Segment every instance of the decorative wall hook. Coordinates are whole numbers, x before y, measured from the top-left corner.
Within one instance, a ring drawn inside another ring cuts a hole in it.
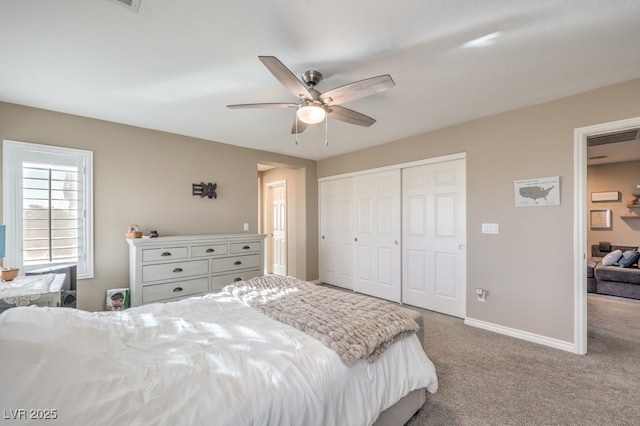
[[[192,196],[199,196],[202,198],[207,197],[210,199],[218,197],[216,192],[217,188],[217,183],[206,183],[202,182],[198,184],[192,184]]]

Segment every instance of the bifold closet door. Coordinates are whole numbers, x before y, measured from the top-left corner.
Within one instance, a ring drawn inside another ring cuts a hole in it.
[[[354,225],[356,232],[354,236],[356,264],[354,290],[362,293],[397,302],[401,302],[401,246],[400,242],[401,232],[401,171],[397,170],[370,173],[354,177],[355,206]]]
[[[353,290],[354,270],[354,237],[355,233],[353,216],[354,212],[353,183],[353,178],[349,177],[320,182],[319,188],[320,194],[320,246],[319,275],[322,282]]]
[[[407,304],[463,318],[466,317],[466,159],[460,159],[402,169],[403,247],[402,301]]]

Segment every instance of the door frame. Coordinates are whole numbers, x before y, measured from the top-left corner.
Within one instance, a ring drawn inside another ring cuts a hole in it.
[[[587,138],[591,136],[640,127],[640,116],[635,118],[613,121],[574,129],[574,221],[573,226],[574,244],[574,353],[583,355],[587,353],[587,307],[586,264],[588,255],[587,236]]]

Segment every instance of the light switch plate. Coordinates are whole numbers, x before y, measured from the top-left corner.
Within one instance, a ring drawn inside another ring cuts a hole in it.
[[[498,234],[499,232],[499,225],[496,223],[482,223],[482,233],[485,234]]]

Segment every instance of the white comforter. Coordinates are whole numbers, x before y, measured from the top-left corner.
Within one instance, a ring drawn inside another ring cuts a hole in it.
[[[334,352],[306,334],[263,315],[224,292],[168,304],[154,304],[119,312],[92,313],[66,308],[13,308],[0,315],[0,407],[5,417],[21,417],[23,409],[26,418],[45,414],[34,410],[54,410],[57,424],[169,425],[364,425],[372,423],[381,412],[411,390],[425,387],[433,393],[438,386],[433,364],[425,355],[415,335],[396,343],[375,363],[369,364],[361,360],[348,368]]]

